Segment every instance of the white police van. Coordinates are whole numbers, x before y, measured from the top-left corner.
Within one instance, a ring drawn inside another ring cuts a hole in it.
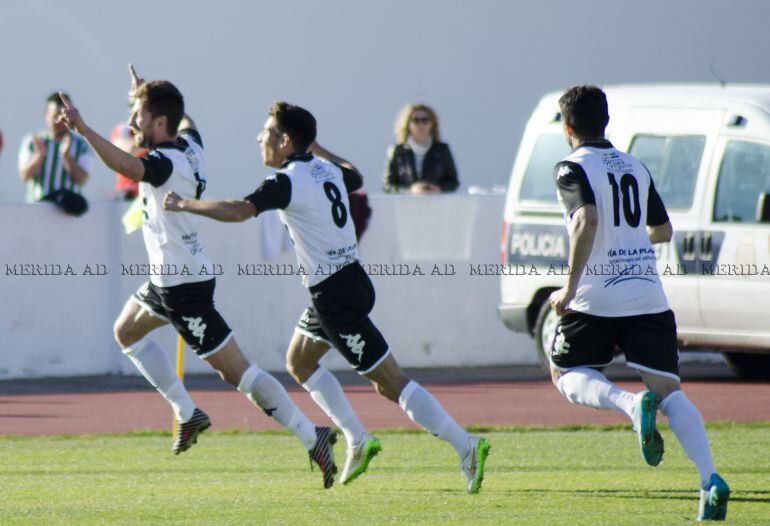
[[[672,242],[655,246],[662,283],[677,319],[680,350],[720,350],[733,370],[740,376],[770,376],[770,85],[630,85],[605,88],[611,115],[606,137],[619,149],[635,155],[648,167],[669,213],[674,232]],[[550,293],[567,283],[564,274],[568,257],[568,237],[557,199],[552,174],[554,164],[570,153],[563,135],[558,103],[561,92],[545,95],[530,118],[515,161],[506,200],[501,251],[508,272],[501,279],[501,301],[497,314],[508,329],[533,335],[541,363],[548,367],[544,351],[550,347],[557,318],[547,300]]]

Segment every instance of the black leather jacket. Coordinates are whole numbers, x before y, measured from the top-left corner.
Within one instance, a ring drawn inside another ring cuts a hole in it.
[[[383,189],[388,192],[408,191],[412,183],[420,181],[436,184],[441,188],[442,192],[454,192],[459,185],[457,173],[451,152],[446,143],[436,141],[426,153],[423,163],[421,176],[417,176],[414,152],[407,146],[403,144],[397,145],[390,150],[384,180]]]

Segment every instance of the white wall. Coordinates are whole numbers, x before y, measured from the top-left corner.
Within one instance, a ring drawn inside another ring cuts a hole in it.
[[[0,289],[0,378],[80,375],[124,372],[136,374],[129,361],[121,355],[112,338],[112,324],[126,299],[145,280],[138,276],[121,276],[121,264],[144,263],[146,258],[140,232],[126,237],[119,222],[124,204],[106,203],[95,205],[83,218],[68,218],[49,204],[0,206]],[[412,367],[519,364],[537,363],[530,338],[508,332],[497,319],[496,308],[499,298],[498,277],[469,276],[469,264],[498,262],[503,196],[444,196],[421,199],[383,196],[372,198],[373,218],[360,246],[364,263],[383,269],[397,264],[413,273],[418,264],[425,276],[372,276],[378,298],[372,317],[385,336],[401,365]],[[299,315],[310,298],[296,276],[237,276],[238,265],[263,263],[260,218],[237,225],[204,220],[201,233],[212,259],[223,266],[224,275],[218,278],[216,303],[247,355],[268,370],[284,370],[284,351]],[[8,275],[18,264],[70,265],[79,276],[28,276]],[[157,339],[171,354],[175,346],[175,333],[165,328],[158,331]],[[455,277],[430,276],[434,264],[455,266]],[[82,275],[85,265],[104,265],[110,274],[96,277]],[[204,372],[210,369],[187,351],[187,371]],[[332,369],[347,368],[346,362],[331,353],[326,365]],[[296,264],[292,250],[273,263]]]
[[[23,134],[42,127],[43,100],[53,89],[66,89],[94,128],[104,133],[126,115],[127,63],[132,60],[146,78],[167,78],[178,84],[187,98],[189,111],[199,124],[209,151],[210,197],[244,195],[267,171],[260,166],[254,139],[268,105],[279,97],[307,106],[319,117],[321,142],[357,163],[367,177],[367,189],[377,191],[397,109],[409,100],[423,100],[435,105],[442,119],[442,132],[454,150],[463,184],[505,184],[528,113],[543,93],[579,83],[666,82],[714,82],[711,65],[729,82],[769,82],[767,22],[770,18],[770,2],[759,0],[651,0],[644,2],[550,0],[541,2],[497,0],[390,0],[381,2],[349,0],[216,1],[146,0],[107,2],[92,0],[3,0],[0,4],[0,126],[7,142],[0,159],[0,202],[19,202],[24,194],[16,173],[16,153]],[[99,201],[109,196],[113,176],[100,166],[88,186],[89,197]]]

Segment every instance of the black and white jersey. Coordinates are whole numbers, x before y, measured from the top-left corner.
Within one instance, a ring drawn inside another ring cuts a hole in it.
[[[277,209],[281,220],[287,228],[294,245],[299,265],[304,269],[303,284],[310,287],[320,283],[338,268],[359,260],[355,230],[349,210],[348,193],[361,187],[362,179],[357,173],[306,152],[290,156],[279,172],[267,178],[255,192],[246,197],[257,209],[257,214],[266,210]]]
[[[171,190],[185,199],[199,199],[206,185],[205,161],[201,138],[197,131],[188,129],[180,131],[177,141],[159,144],[142,159],[145,169],[144,177],[139,185],[139,196],[143,204],[143,235],[152,270],[150,280],[156,286],[169,287],[181,284],[210,280],[212,268],[198,233],[200,216],[194,214],[165,211],[162,205],[165,194]]]
[[[597,206],[598,223],[594,245],[589,257],[584,275],[580,278],[577,294],[568,307],[573,310],[599,316],[614,317],[660,313],[669,308],[656,268],[656,256],[646,231],[646,225],[659,226],[669,221],[666,210],[655,188],[649,172],[636,158],[615,149],[608,140],[586,142],[555,166],[554,175],[558,196],[568,225],[573,214],[582,206],[590,204]]]

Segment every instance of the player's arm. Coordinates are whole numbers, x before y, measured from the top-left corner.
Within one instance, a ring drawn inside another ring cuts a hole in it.
[[[649,239],[652,244],[669,242],[672,238],[673,234],[673,229],[663,202],[655,188],[652,178],[650,178],[650,186],[648,195],[647,212],[647,223],[646,228]]]
[[[569,311],[568,305],[575,296],[583,273],[594,244],[598,221],[598,215],[594,193],[590,185],[586,174],[580,165],[570,162],[561,162],[556,165],[554,174],[557,191],[569,218],[569,240],[570,248],[568,264],[569,272],[567,285],[551,294],[549,301],[559,316]]]
[[[197,131],[197,127],[194,121],[185,113],[178,127],[178,129],[180,132],[184,130],[193,130]]]
[[[582,275],[593,247],[594,241],[596,234],[598,222],[598,212],[595,205],[587,204],[577,210],[572,216],[569,226],[569,237],[570,249],[568,265],[570,270],[568,278],[567,289],[573,293],[577,291],[579,280]]]
[[[358,190],[363,186],[363,177],[355,166],[345,159],[338,156],[322,147],[317,141],[314,141],[309,148],[310,152],[331,162],[340,167],[343,173],[343,178],[346,189],[348,193]]]
[[[183,134],[188,136],[196,143],[203,149],[203,143],[202,138],[198,130],[194,121],[186,114],[185,114],[178,127],[178,133]]]
[[[64,105],[58,118],[59,121],[64,123],[68,128],[77,132],[86,139],[101,160],[111,169],[135,181],[141,181],[145,174],[144,163],[139,159],[125,152],[91,129],[85,122],[79,112],[63,94],[60,94]]]
[[[164,198],[163,206],[167,211],[182,212],[187,212],[224,222],[242,222],[256,215],[256,209],[252,203],[244,199],[238,200],[205,200],[183,199],[175,193],[169,191]]]
[[[225,222],[241,222],[255,216],[264,211],[273,209],[286,208],[291,200],[291,182],[286,175],[279,173],[265,180],[253,193],[240,200],[196,200],[184,199],[172,192],[166,193],[163,204],[165,210],[188,212]]]

